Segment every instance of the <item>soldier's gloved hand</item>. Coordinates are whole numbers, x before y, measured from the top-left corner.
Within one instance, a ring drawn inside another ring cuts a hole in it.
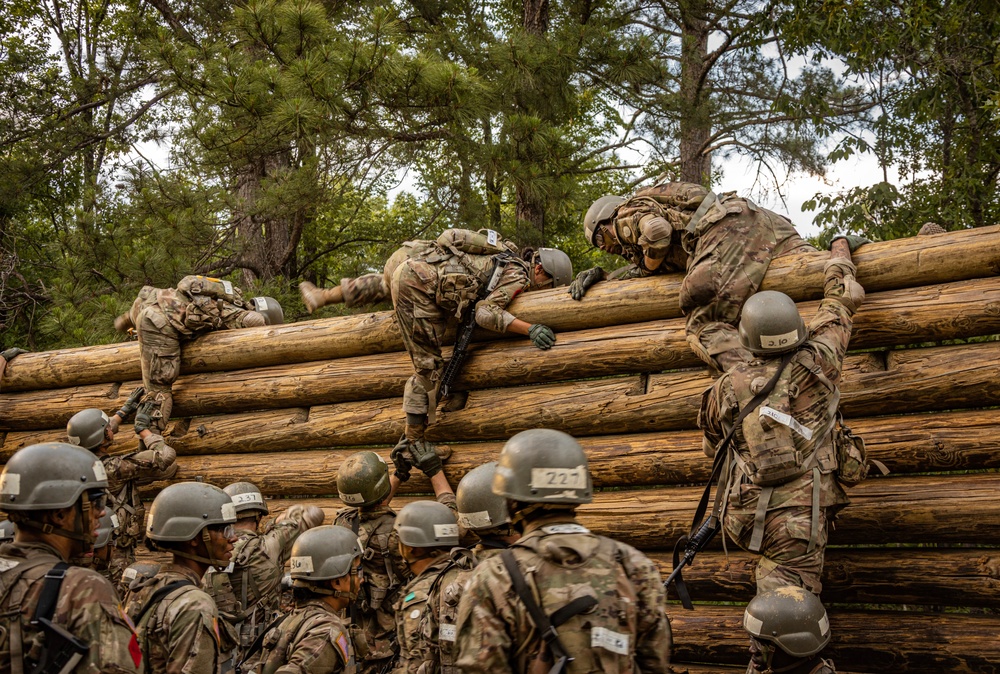
[[[137,409],[134,425],[134,430],[137,435],[146,430],[150,430],[152,425],[152,415],[155,408],[155,403],[151,401],[143,404]]]
[[[143,386],[138,386],[129,396],[124,404],[115,414],[120,417],[123,421],[136,411],[139,405],[139,402],[145,393],[145,390]]]
[[[595,267],[587,270],[581,271],[570,285],[568,291],[572,298],[578,301],[582,300],[588,289],[598,282],[605,278],[605,271],[600,267]]]
[[[865,244],[872,243],[872,241],[864,236],[847,234],[845,235],[836,235],[831,241],[830,247],[832,251],[833,243],[839,239],[843,239],[847,241],[851,253],[853,253],[860,247]]]
[[[13,347],[0,352],[0,357],[4,358],[8,362],[12,360],[17,356],[23,353],[28,353],[28,351],[22,349],[17,347]]]
[[[546,350],[552,347],[556,341],[555,335],[550,327],[540,324],[534,324],[529,327],[528,335],[534,345],[539,349]]]
[[[408,481],[413,466],[408,457],[407,452],[410,447],[410,441],[404,436],[399,441],[391,452],[390,457],[395,467],[395,476],[402,482]]]
[[[414,465],[427,475],[428,479],[442,471],[442,462],[433,445],[425,441],[418,441],[410,444],[410,452],[413,458]]]

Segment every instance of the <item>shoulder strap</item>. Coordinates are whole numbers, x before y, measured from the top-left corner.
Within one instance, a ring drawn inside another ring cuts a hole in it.
[[[44,575],[44,582],[34,614],[31,620],[31,624],[37,624],[40,619],[51,620],[54,614],[61,587],[66,575],[66,571],[70,565],[65,562],[58,562]]]
[[[182,587],[195,585],[192,581],[184,579],[172,582],[156,590],[147,600],[138,613],[134,621],[137,627],[141,623],[146,614],[157,604],[173,591]]]
[[[276,627],[289,616],[282,614],[277,616],[274,620],[265,626],[250,645],[240,660],[235,666],[235,670],[238,674],[242,674],[242,665],[260,650],[261,650],[265,636],[274,628]]]

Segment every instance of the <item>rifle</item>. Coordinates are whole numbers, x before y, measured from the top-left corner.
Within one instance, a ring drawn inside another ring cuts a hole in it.
[[[36,624],[40,626],[45,634],[45,643],[40,660],[32,670],[31,674],[69,674],[89,651],[89,645],[78,639],[72,634],[60,626],[53,623],[47,618],[39,618]]]
[[[475,313],[475,304],[484,299],[496,288],[506,264],[506,260],[502,256],[498,256],[497,262],[493,270],[488,283],[481,287],[477,295],[476,302],[472,303],[461,323],[451,357],[442,375],[439,386],[440,398],[445,398],[450,394],[452,385],[468,356],[468,348],[476,326]]]

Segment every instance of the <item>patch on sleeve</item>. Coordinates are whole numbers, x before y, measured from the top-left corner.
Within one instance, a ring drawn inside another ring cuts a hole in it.
[[[334,627],[331,631],[331,636],[334,636],[333,641],[334,644],[342,656],[345,663],[349,662],[350,658],[350,647],[348,639],[344,632]]]

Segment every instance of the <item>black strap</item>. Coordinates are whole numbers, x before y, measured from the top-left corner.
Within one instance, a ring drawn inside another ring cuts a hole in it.
[[[141,623],[146,614],[167,595],[175,590],[185,586],[194,586],[195,584],[189,580],[183,579],[177,581],[171,582],[155,591],[148,599],[137,614],[134,621],[137,626]]]
[[[571,618],[590,609],[598,604],[598,600],[593,595],[586,595],[575,599],[552,613],[550,617],[550,621],[554,627],[558,627],[565,623]]]
[[[65,562],[58,562],[44,575],[44,583],[30,624],[37,624],[40,619],[51,620],[54,614],[61,587],[66,575],[66,571],[70,565]]]
[[[263,641],[268,632],[278,625],[288,617],[287,615],[279,615],[258,634],[248,648],[239,662],[235,664],[235,670],[236,674],[242,674],[242,666],[255,654],[262,648]]]

